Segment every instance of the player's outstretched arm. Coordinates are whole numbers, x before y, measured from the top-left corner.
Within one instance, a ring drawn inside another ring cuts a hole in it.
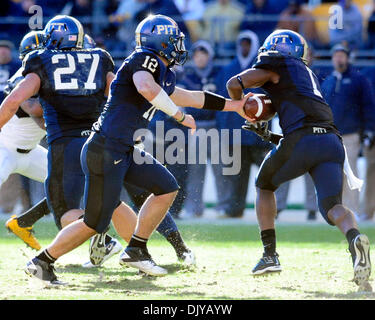
[[[270,81],[274,83],[278,83],[279,79],[279,75],[273,71],[262,69],[251,68],[246,70],[239,74],[235,75],[227,81],[227,84],[226,84],[229,96],[233,99],[238,100],[243,97],[243,90],[249,88],[255,88],[260,87],[266,83]]]
[[[171,96],[171,99],[178,105],[184,107],[192,107],[200,109],[204,109],[220,111],[228,111],[237,112],[241,116],[247,120],[251,121],[251,119],[247,117],[243,109],[243,107],[247,99],[252,93],[247,94],[242,100],[234,101],[235,100],[226,99],[219,95],[206,91],[192,91],[176,87],[175,90]]]
[[[2,128],[14,115],[17,111],[20,105],[25,101],[34,95],[39,91],[40,84],[40,80],[39,76],[34,73],[30,73],[21,81],[9,95],[5,98],[0,107],[0,128]]]
[[[179,110],[179,109],[176,105],[160,85],[156,83],[153,77],[149,72],[145,71],[138,71],[133,74],[133,81],[135,86],[140,94],[154,106],[158,109],[164,112],[186,127],[193,129],[192,133],[194,133],[196,126],[194,118],[191,115],[185,114]]]

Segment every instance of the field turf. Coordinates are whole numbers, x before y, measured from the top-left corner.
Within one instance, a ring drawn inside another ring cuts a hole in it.
[[[155,233],[149,243],[149,249],[155,261],[169,270],[169,275],[159,278],[141,277],[136,270],[119,266],[117,255],[108,261],[100,269],[85,269],[80,266],[88,258],[88,242],[60,259],[56,264],[57,273],[61,280],[69,282],[69,286],[62,288],[43,288],[41,283],[26,276],[23,270],[28,258],[33,256],[36,252],[26,247],[18,238],[6,231],[2,218],[0,230],[0,299],[154,299],[158,300],[175,299],[197,300],[202,299],[375,299],[375,293],[358,293],[356,285],[351,281],[353,274],[350,255],[347,250],[347,242],[337,229],[321,224],[280,224],[277,229],[278,251],[283,269],[282,273],[260,277],[252,277],[251,270],[261,256],[262,251],[257,225],[239,221],[230,224],[210,222],[178,222],[184,238],[197,256],[197,268],[187,269],[178,263],[172,247],[162,237]],[[35,226],[35,234],[43,246],[47,245],[53,238],[57,231],[51,219],[44,219]],[[368,235],[370,240],[375,244],[375,229],[368,226],[361,230]]]

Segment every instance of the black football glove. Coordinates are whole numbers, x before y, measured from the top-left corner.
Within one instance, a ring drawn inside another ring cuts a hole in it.
[[[254,132],[256,134],[260,137],[265,141],[269,141],[271,134],[271,133],[268,129],[268,122],[262,122],[252,123],[246,120],[244,126],[243,124],[242,129]]]
[[[268,130],[268,122],[259,122],[255,123],[255,124],[248,121],[245,121],[245,123],[242,127],[242,129],[254,132],[256,134],[260,137],[265,141],[270,142],[276,145],[280,142],[279,141],[283,138],[283,135],[276,134]]]
[[[244,126],[243,124],[242,129],[254,132],[256,134],[265,141],[269,142],[271,137],[271,131],[268,130],[268,122],[260,122],[252,123],[246,120]]]

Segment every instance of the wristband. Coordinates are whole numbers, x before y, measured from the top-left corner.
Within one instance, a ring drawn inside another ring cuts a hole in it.
[[[181,119],[180,120],[176,120],[180,123],[182,123],[185,119],[185,113],[183,113],[183,115]]]
[[[174,116],[179,110],[179,109],[167,94],[163,89],[161,89],[154,99],[149,102],[158,109],[164,112],[170,116]]]
[[[213,110],[221,111],[224,109],[226,101],[226,99],[222,96],[212,93],[213,92],[204,91],[205,101],[204,99],[204,104],[202,108],[202,109],[206,109]]]
[[[243,84],[241,76],[238,76],[236,77],[238,81],[241,86],[242,90],[245,90],[245,88]]]

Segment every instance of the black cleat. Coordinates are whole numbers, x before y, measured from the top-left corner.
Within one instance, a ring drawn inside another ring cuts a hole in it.
[[[32,276],[40,280],[48,286],[55,286],[66,285],[67,283],[62,282],[57,279],[57,277],[54,272],[55,272],[54,266],[53,264],[49,264],[35,257],[32,260],[27,263],[25,271],[29,276]]]
[[[278,254],[276,253],[273,255],[268,255],[264,253],[263,252],[263,257],[262,257],[254,268],[253,267],[252,274],[255,275],[260,275],[266,273],[277,272],[281,272],[282,270],[278,257]]]
[[[137,247],[126,247],[120,256],[120,260],[119,261],[121,265],[127,265],[131,267],[136,268],[151,276],[165,276],[168,272],[167,270],[161,267],[157,266],[146,249],[144,249]]]
[[[370,245],[369,240],[367,236],[363,234],[359,234],[352,242],[349,247],[349,250],[352,256],[354,272],[354,281],[360,288],[365,288],[368,286],[368,282],[371,272],[370,249]]]

